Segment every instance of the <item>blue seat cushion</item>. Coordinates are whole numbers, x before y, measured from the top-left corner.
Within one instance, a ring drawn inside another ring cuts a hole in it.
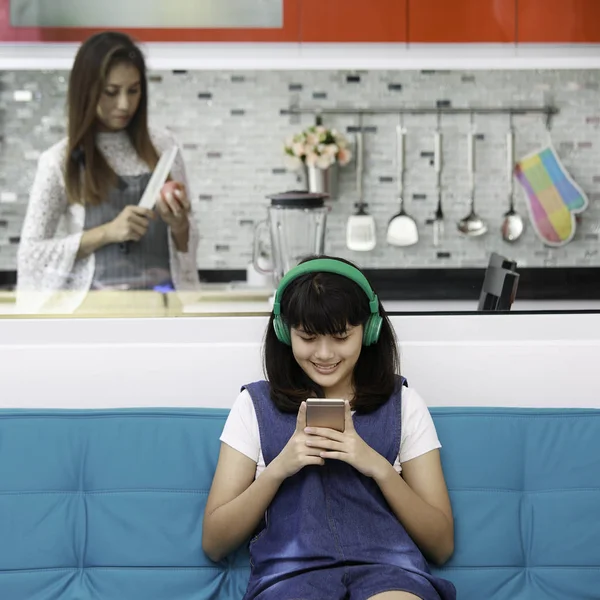
[[[218,455],[220,434],[228,411],[215,409],[64,410],[0,410],[0,599],[19,600],[230,600],[242,598],[249,574],[248,554],[245,547],[216,565],[201,550],[202,517]],[[438,572],[456,583],[460,600],[573,600],[600,596],[600,410],[497,409],[432,409],[442,446],[442,459],[455,514],[456,550],[450,562]]]

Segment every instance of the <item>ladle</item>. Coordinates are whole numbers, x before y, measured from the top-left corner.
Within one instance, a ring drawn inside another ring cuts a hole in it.
[[[470,213],[458,223],[458,230],[464,235],[468,237],[476,237],[484,234],[488,231],[487,224],[475,213],[475,135],[471,130],[468,137],[468,166],[470,181],[470,186],[471,204]]]
[[[514,160],[515,156],[514,145],[514,131],[512,125],[512,114],[509,131],[507,135],[507,175],[509,179],[509,210],[505,213],[501,228],[501,232],[503,240],[510,243],[516,242],[521,236],[524,230],[524,222],[520,215],[515,211],[514,204]]]

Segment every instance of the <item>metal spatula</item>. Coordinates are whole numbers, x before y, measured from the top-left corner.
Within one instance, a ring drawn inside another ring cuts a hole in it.
[[[405,161],[405,131],[400,123],[396,129],[397,155],[397,175],[399,207],[399,212],[391,218],[388,226],[386,239],[388,244],[401,247],[410,246],[416,244],[419,238],[417,226],[413,218],[408,215],[404,209],[404,183]]]
[[[346,230],[346,244],[348,249],[354,251],[370,251],[374,249],[376,245],[376,232],[375,221],[372,215],[367,214],[366,209],[367,205],[363,199],[363,172],[364,168],[363,137],[362,131],[358,131],[356,135],[357,185],[359,199],[356,205],[357,212],[348,218]]]

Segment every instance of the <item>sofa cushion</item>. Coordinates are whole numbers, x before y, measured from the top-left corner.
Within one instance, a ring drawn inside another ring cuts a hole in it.
[[[0,410],[0,598],[15,600],[234,600],[242,597],[249,574],[248,555],[244,548],[216,565],[205,557],[201,548],[202,516],[218,455],[219,437],[228,411],[215,409],[123,409],[66,411]],[[559,600],[597,597],[600,579],[600,411],[521,409],[432,409],[442,446],[442,459],[455,513],[456,547],[454,558],[439,572],[456,584],[460,600]]]
[[[442,459],[455,517],[455,554],[440,572],[456,584],[459,599],[530,600],[571,600],[598,597],[600,584],[600,411],[588,410],[498,409],[448,409],[432,410],[440,439],[443,445]]]

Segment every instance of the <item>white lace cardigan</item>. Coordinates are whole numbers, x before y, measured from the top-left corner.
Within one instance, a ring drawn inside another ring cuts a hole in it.
[[[21,313],[71,313],[81,304],[90,288],[95,268],[95,254],[76,260],[85,221],[85,207],[81,204],[68,204],[64,178],[64,166],[67,144],[67,140],[63,139],[43,153],[40,157],[23,226],[17,258],[17,310]],[[98,134],[96,143],[117,175],[134,176],[149,172],[148,166],[138,157],[125,132]],[[190,235],[187,253],[178,252],[169,234],[170,270],[174,286],[177,291],[195,290],[199,287],[196,258],[198,243],[198,232],[194,217],[190,214]],[[151,137],[159,154],[176,142],[168,130],[151,130]],[[183,159],[179,151],[172,170],[172,177],[188,186]]]

